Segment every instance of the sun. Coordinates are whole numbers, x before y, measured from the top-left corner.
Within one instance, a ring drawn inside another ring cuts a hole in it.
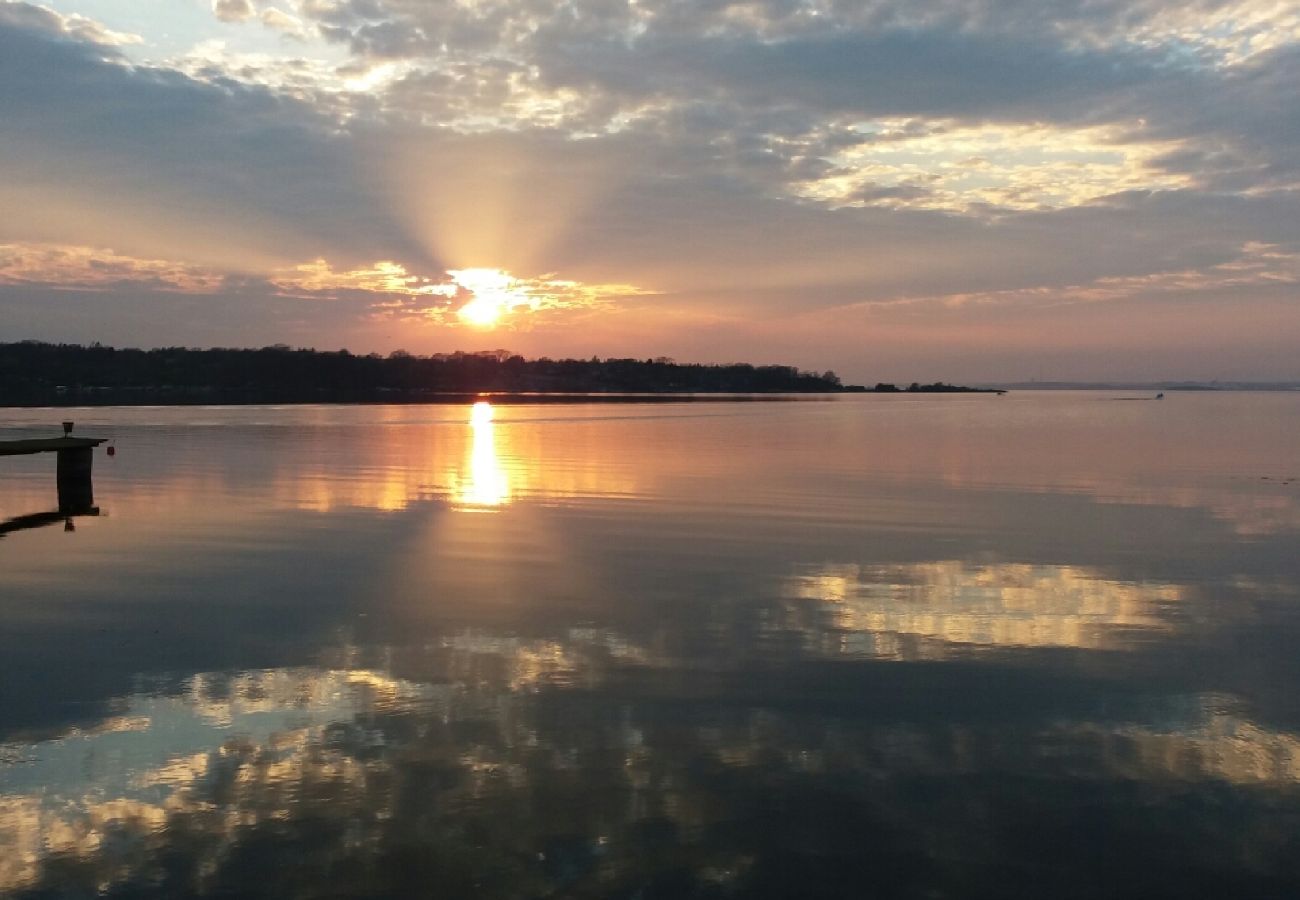
[[[497,299],[490,296],[475,296],[475,298],[460,308],[457,313],[460,319],[468,324],[478,327],[487,328],[495,325],[500,321],[504,311],[503,306]]]
[[[525,284],[502,270],[487,268],[449,270],[454,283],[472,295],[471,299],[457,310],[457,315],[464,323],[481,328],[489,328],[499,324],[503,317],[516,308],[532,306],[532,301]]]

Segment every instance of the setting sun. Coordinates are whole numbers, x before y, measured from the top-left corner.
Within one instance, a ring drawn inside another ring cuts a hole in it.
[[[519,307],[531,306],[529,294],[516,278],[499,269],[475,268],[473,269],[453,270],[449,272],[456,284],[472,294],[472,298],[456,311],[462,322],[478,327],[487,328],[498,324],[505,314]]]
[[[502,304],[490,298],[480,297],[468,303],[457,312],[458,316],[467,323],[479,327],[491,327],[500,321],[503,310]]]

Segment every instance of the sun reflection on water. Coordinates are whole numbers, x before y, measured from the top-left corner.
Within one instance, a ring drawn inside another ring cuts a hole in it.
[[[456,502],[466,507],[478,509],[502,506],[510,501],[510,489],[509,476],[498,455],[492,405],[485,401],[479,401],[473,405],[470,416],[471,442],[465,471],[468,475],[457,485]]]

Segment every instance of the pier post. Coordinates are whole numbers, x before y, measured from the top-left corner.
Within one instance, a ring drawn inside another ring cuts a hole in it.
[[[57,485],[59,509],[62,513],[84,513],[90,511],[94,504],[92,475],[93,459],[93,447],[77,447],[57,450]]]

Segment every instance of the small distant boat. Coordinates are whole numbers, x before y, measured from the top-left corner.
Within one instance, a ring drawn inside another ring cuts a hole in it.
[[[1154,399],[1159,400],[1163,399],[1165,395],[1164,394],[1163,392],[1158,392]]]

